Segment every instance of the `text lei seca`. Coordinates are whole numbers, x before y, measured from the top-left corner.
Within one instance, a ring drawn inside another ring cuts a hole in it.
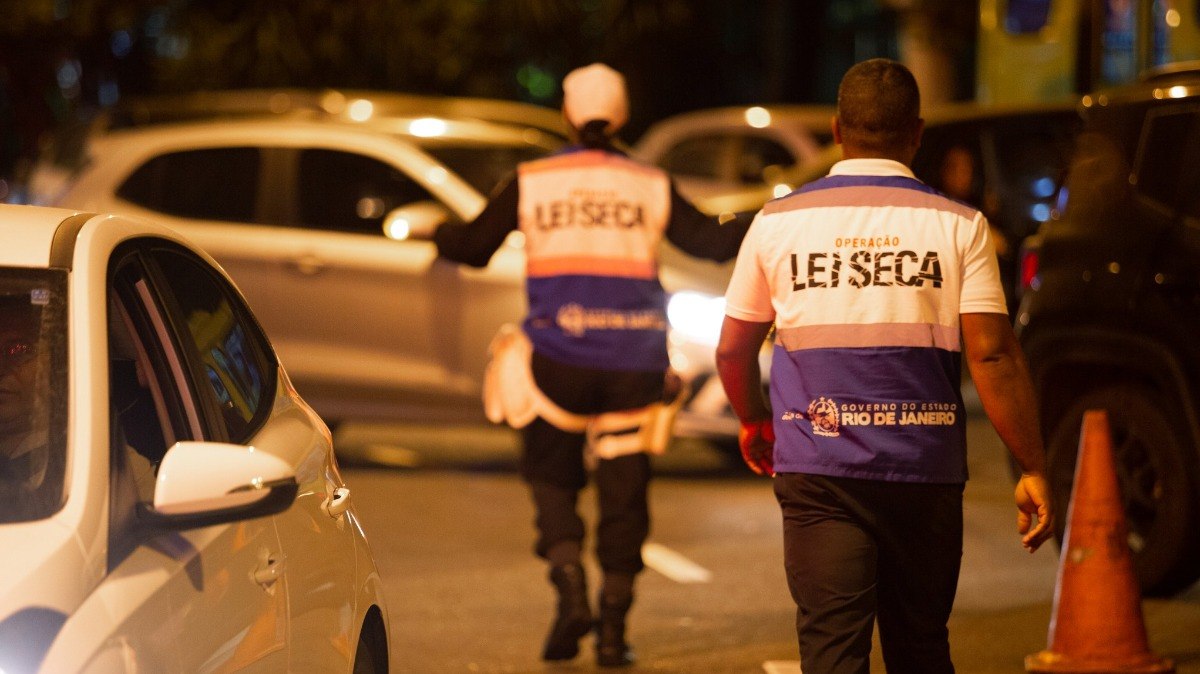
[[[943,278],[938,251],[927,251],[921,254],[911,250],[871,250],[886,247],[898,248],[901,240],[896,236],[835,238],[833,247],[852,249],[847,251],[808,252],[803,281],[800,274],[800,256],[795,253],[790,255],[793,291],[815,288],[837,288],[843,279],[852,287],[861,288],[872,286],[942,287]],[[956,403],[844,404],[840,406],[840,422],[844,425],[954,425],[956,418]],[[842,276],[843,268],[849,273]]]
[[[927,251],[920,255],[914,250],[900,249],[900,238],[895,236],[835,238],[833,247],[841,249],[827,252],[809,252],[804,260],[797,252],[790,255],[793,291],[815,288],[837,288],[843,281],[853,287],[860,288],[872,286],[942,287],[943,277],[938,251]],[[886,246],[891,250],[880,250]]]

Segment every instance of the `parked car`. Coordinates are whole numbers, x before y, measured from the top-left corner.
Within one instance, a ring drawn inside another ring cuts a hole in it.
[[[511,173],[516,163],[539,157],[568,144],[568,131],[561,114],[544,106],[490,99],[430,96],[364,90],[250,89],[132,97],[114,106],[95,111],[59,128],[42,149],[29,186],[33,201],[54,201],[94,154],[90,146],[115,131],[177,123],[261,119],[313,121],[354,126],[397,136],[421,146],[483,194],[487,194]]]
[[[1195,67],[1161,71],[1138,84],[1085,96],[1080,107],[1086,122],[1070,166],[1057,217],[1045,222],[1028,246],[1022,277],[1025,288],[1016,326],[1031,367],[1039,399],[1051,484],[1060,508],[1069,501],[1083,411],[1107,409],[1136,573],[1145,594],[1170,594],[1200,579],[1200,345],[1200,173],[1194,160],[1200,150],[1200,73]]]
[[[246,292],[250,303],[273,339],[300,392],[329,422],[356,419],[480,422],[484,420],[480,394],[489,344],[501,324],[520,321],[525,312],[524,255],[516,232],[481,271],[437,260],[435,245],[416,236],[443,222],[450,226],[475,217],[485,200],[455,169],[430,155],[454,146],[449,121],[439,147],[434,149],[373,128],[283,119],[260,119],[164,125],[112,132],[93,140],[89,159],[53,204],[155,217],[189,236],[215,257]],[[665,288],[679,292],[673,304],[672,360],[687,379],[713,369],[712,352],[723,312],[711,302],[723,293],[729,267],[690,259],[666,246],[661,271]],[[736,419],[709,413],[720,387],[715,380],[680,413],[680,431],[700,436],[736,437]],[[516,142],[509,136],[496,136],[491,143]]]
[[[730,191],[775,184],[781,174],[804,165],[818,156],[821,148],[831,142],[830,121],[835,112],[834,107],[818,105],[775,105],[761,106],[713,108],[682,113],[657,122],[643,133],[632,149],[633,156],[664,169],[673,175],[682,193],[692,198],[710,197]]]
[[[294,391],[267,338],[232,282],[209,256],[168,228],[142,221],[70,210],[0,205],[0,525],[0,671],[14,673],[264,671],[388,672],[388,617],[380,581],[347,484],[338,470],[326,425]]]

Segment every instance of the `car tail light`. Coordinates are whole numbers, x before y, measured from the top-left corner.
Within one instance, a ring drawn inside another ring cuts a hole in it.
[[[1020,275],[1019,279],[1021,291],[1032,290],[1037,290],[1040,285],[1040,280],[1038,276],[1039,258],[1039,251],[1026,249],[1022,251],[1020,261]]]

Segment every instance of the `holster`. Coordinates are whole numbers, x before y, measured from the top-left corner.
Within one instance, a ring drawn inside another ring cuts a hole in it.
[[[486,417],[494,423],[504,423],[516,429],[522,428],[539,417],[563,431],[587,434],[589,453],[602,459],[640,452],[663,453],[670,441],[674,419],[686,396],[687,387],[674,372],[668,372],[666,390],[672,394],[662,401],[638,408],[601,413],[597,415],[581,415],[564,410],[545,395],[537,385],[531,368],[532,344],[521,328],[512,324],[504,324],[489,345],[489,360],[483,381],[483,401]]]

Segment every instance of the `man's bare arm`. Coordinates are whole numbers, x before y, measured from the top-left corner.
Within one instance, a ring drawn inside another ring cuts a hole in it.
[[[769,406],[764,398],[761,386],[761,372],[758,360],[758,353],[771,327],[771,323],[748,322],[726,316],[717,352],[717,369],[732,407],[740,422],[739,447],[744,461],[756,474],[774,476],[774,435]]]
[[[1036,400],[1026,361],[1006,316],[992,313],[970,313],[961,315],[961,326],[968,367],[985,412],[1022,471],[1015,495],[1018,507],[1018,529],[1024,535],[1023,544],[1032,552],[1053,534],[1053,517],[1044,470],[1045,460],[1038,419]],[[1033,525],[1034,515],[1038,521]]]
[[[726,316],[724,321],[716,354],[717,369],[733,410],[741,421],[746,422],[763,420],[770,417],[770,410],[763,396],[761,384],[761,371],[758,359],[759,352],[772,324],[746,321]]]

